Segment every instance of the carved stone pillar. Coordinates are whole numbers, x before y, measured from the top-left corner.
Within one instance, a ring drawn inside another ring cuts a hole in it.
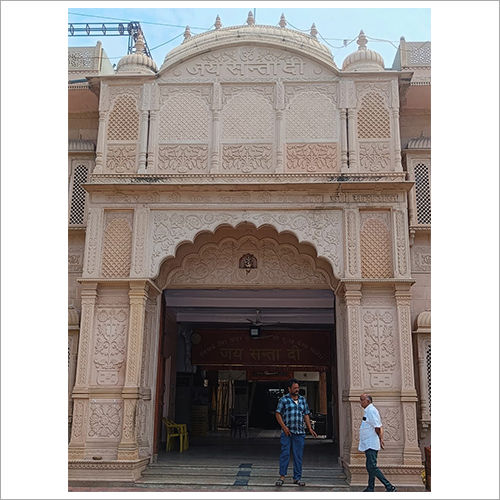
[[[148,227],[148,218],[150,210],[146,205],[136,207],[134,215],[134,222],[133,226],[134,230],[132,246],[132,262],[130,274],[131,277],[146,277],[145,261],[146,257],[146,243]]]
[[[358,208],[354,209],[347,209],[344,211],[346,234],[346,245],[345,272],[345,276],[349,278],[357,278],[361,277],[361,255],[359,233],[360,235],[360,216]]]
[[[216,173],[219,171],[220,153],[220,137],[221,133],[220,126],[220,113],[222,106],[222,93],[220,84],[217,80],[213,85],[212,94],[212,133],[211,158],[210,173]]]
[[[285,140],[285,135],[283,118],[284,102],[284,86],[281,80],[277,80],[275,88],[275,128],[276,160],[276,172],[285,172],[285,160],[284,156]]]
[[[148,148],[147,167],[147,171],[153,173],[157,173],[155,150],[155,146],[158,136],[158,116],[159,112],[156,110],[151,110],[149,118],[149,133]]]
[[[422,462],[421,452],[418,446],[418,439],[416,413],[416,407],[417,397],[415,388],[411,332],[410,313],[411,296],[409,283],[399,283],[395,285],[395,295],[398,318],[400,345],[400,352],[402,379],[401,398],[403,415],[403,427],[405,430],[404,438],[403,461],[403,465],[420,465]]]
[[[391,110],[392,123],[393,127],[394,139],[394,153],[395,171],[402,171],[401,154],[400,128],[399,125],[399,108],[394,106]]]
[[[139,135],[138,162],[138,173],[146,173],[146,157],[147,145],[148,137],[147,139],[148,129],[148,118],[149,112],[144,110],[140,115]]]
[[[96,159],[94,173],[102,173],[104,166],[104,150],[106,127],[106,112],[100,110],[99,115],[98,134],[96,148]]]
[[[340,143],[341,150],[341,172],[346,172],[348,167],[347,158],[348,158],[347,153],[347,110],[344,108],[340,110],[340,132],[341,144]]]
[[[349,143],[348,147],[349,153],[349,170],[352,172],[357,172],[358,168],[357,161],[357,150],[356,146],[357,142],[356,137],[356,110],[353,108],[349,108],[347,116],[348,116],[348,129]]]
[[[93,328],[95,308],[97,296],[97,282],[87,282],[82,284],[81,293],[81,320],[76,377],[73,393],[74,406],[73,411],[71,440],[69,446],[69,455],[70,459],[79,459],[84,457],[86,427],[89,399],[88,393],[90,369],[91,357],[92,355],[91,348],[93,344]]]
[[[409,244],[406,212],[399,210],[392,210],[393,220],[392,224],[393,228],[393,248],[395,249],[394,268],[394,276],[402,278],[410,278],[409,248]]]
[[[351,432],[352,439],[350,445],[350,463],[357,462],[356,456],[359,455],[357,439],[355,437],[360,423],[354,418],[358,411],[359,401],[359,396],[363,391],[363,386],[361,360],[362,352],[361,354],[360,308],[362,294],[361,290],[362,284],[354,281],[353,283],[344,283],[345,291],[344,295],[346,306],[346,327],[348,358],[349,362],[348,375],[349,382],[347,394],[347,401],[344,402],[349,405],[349,409]]]
[[[118,460],[139,460],[139,453],[135,423],[139,393],[142,356],[142,352],[145,316],[145,310],[147,298],[148,285],[146,281],[130,281],[129,299],[130,309],[129,330],[127,346],[127,360],[125,378],[125,383],[122,391],[122,395],[124,402],[122,433],[121,441],[118,447]]]

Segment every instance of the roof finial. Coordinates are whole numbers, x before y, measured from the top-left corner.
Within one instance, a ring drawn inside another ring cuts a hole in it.
[[[316,28],[315,23],[313,23],[310,30],[310,35],[314,38],[316,38],[318,33],[318,32]]]
[[[366,50],[367,39],[362,29],[358,37],[357,43],[359,47],[358,50]]]
[[[190,27],[187,25],[185,29],[184,36],[184,42],[188,40],[191,36]]]
[[[215,29],[217,30],[221,28],[222,26],[222,25],[219,15],[217,15],[215,22]]]
[[[284,13],[282,13],[280,18],[279,25],[281,28],[285,28],[287,24]]]
[[[246,21],[249,26],[251,26],[255,25],[255,20],[252,11],[249,11],[247,19],[247,21]]]
[[[135,53],[139,53],[140,54],[145,53],[145,44],[143,36],[141,31],[139,31],[137,37],[134,48],[135,48]]]

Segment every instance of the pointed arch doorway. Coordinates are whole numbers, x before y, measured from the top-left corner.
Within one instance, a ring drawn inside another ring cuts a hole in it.
[[[276,401],[286,389],[286,381],[292,377],[298,378],[312,411],[316,428],[332,448],[337,448],[339,440],[338,381],[334,290],[336,279],[328,261],[318,256],[312,245],[299,242],[293,233],[279,232],[272,226],[256,227],[248,222],[235,227],[221,226],[213,232],[202,232],[193,241],[179,246],[174,257],[163,261],[157,280],[157,286],[163,290],[157,378],[154,451],[157,455],[163,448],[164,434],[161,418],[166,417],[188,425],[192,436],[231,436],[231,421],[234,414],[246,414],[246,430],[252,438],[276,436],[279,431],[274,416]]]

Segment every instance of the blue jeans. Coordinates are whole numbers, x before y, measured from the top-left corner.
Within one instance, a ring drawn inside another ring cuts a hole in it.
[[[287,436],[284,432],[281,432],[280,443],[281,443],[280,464],[280,476],[286,476],[291,452],[293,456],[293,480],[300,480],[302,475],[302,461],[305,438],[305,434],[291,434],[291,436]]]
[[[392,484],[388,481],[380,470],[377,466],[377,460],[378,450],[368,449],[365,451],[366,461],[366,468],[368,472],[369,476],[368,485],[367,489],[374,492],[375,482],[375,478],[379,479],[387,490],[389,490],[392,488]]]

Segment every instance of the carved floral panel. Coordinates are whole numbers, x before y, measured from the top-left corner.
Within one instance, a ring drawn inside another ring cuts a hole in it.
[[[391,161],[390,146],[390,142],[365,142],[359,141],[359,156],[360,172],[386,172],[392,170]]]
[[[397,351],[394,311],[379,309],[366,309],[364,308],[362,312],[364,363],[370,377],[370,385],[375,388],[390,387],[393,385],[392,376],[396,367]]]
[[[337,144],[331,143],[303,143],[301,144],[286,144],[286,170],[292,172],[300,172],[304,173],[313,172],[339,172],[337,149]]]
[[[134,173],[137,169],[137,163],[136,159],[137,155],[137,150],[136,145],[130,144],[108,144],[107,148],[106,163],[106,170],[110,172],[119,174],[124,173]]]
[[[224,144],[222,151],[222,168],[225,173],[264,173],[274,171],[272,148],[272,144],[240,144],[230,145]]]
[[[119,382],[119,378],[123,379],[123,372],[120,377],[120,371],[125,362],[128,325],[128,310],[119,308],[103,308],[101,307],[97,309],[96,318],[96,336],[95,340],[93,362],[97,373],[97,377],[96,381],[98,385],[117,385]]]
[[[208,171],[208,145],[186,144],[177,144],[175,145],[161,145],[158,149],[158,170],[162,173],[202,173]]]
[[[87,434],[88,438],[103,438],[116,441],[120,439],[121,435],[122,425],[123,409],[122,402],[113,400],[91,400],[89,411],[89,422]]]

